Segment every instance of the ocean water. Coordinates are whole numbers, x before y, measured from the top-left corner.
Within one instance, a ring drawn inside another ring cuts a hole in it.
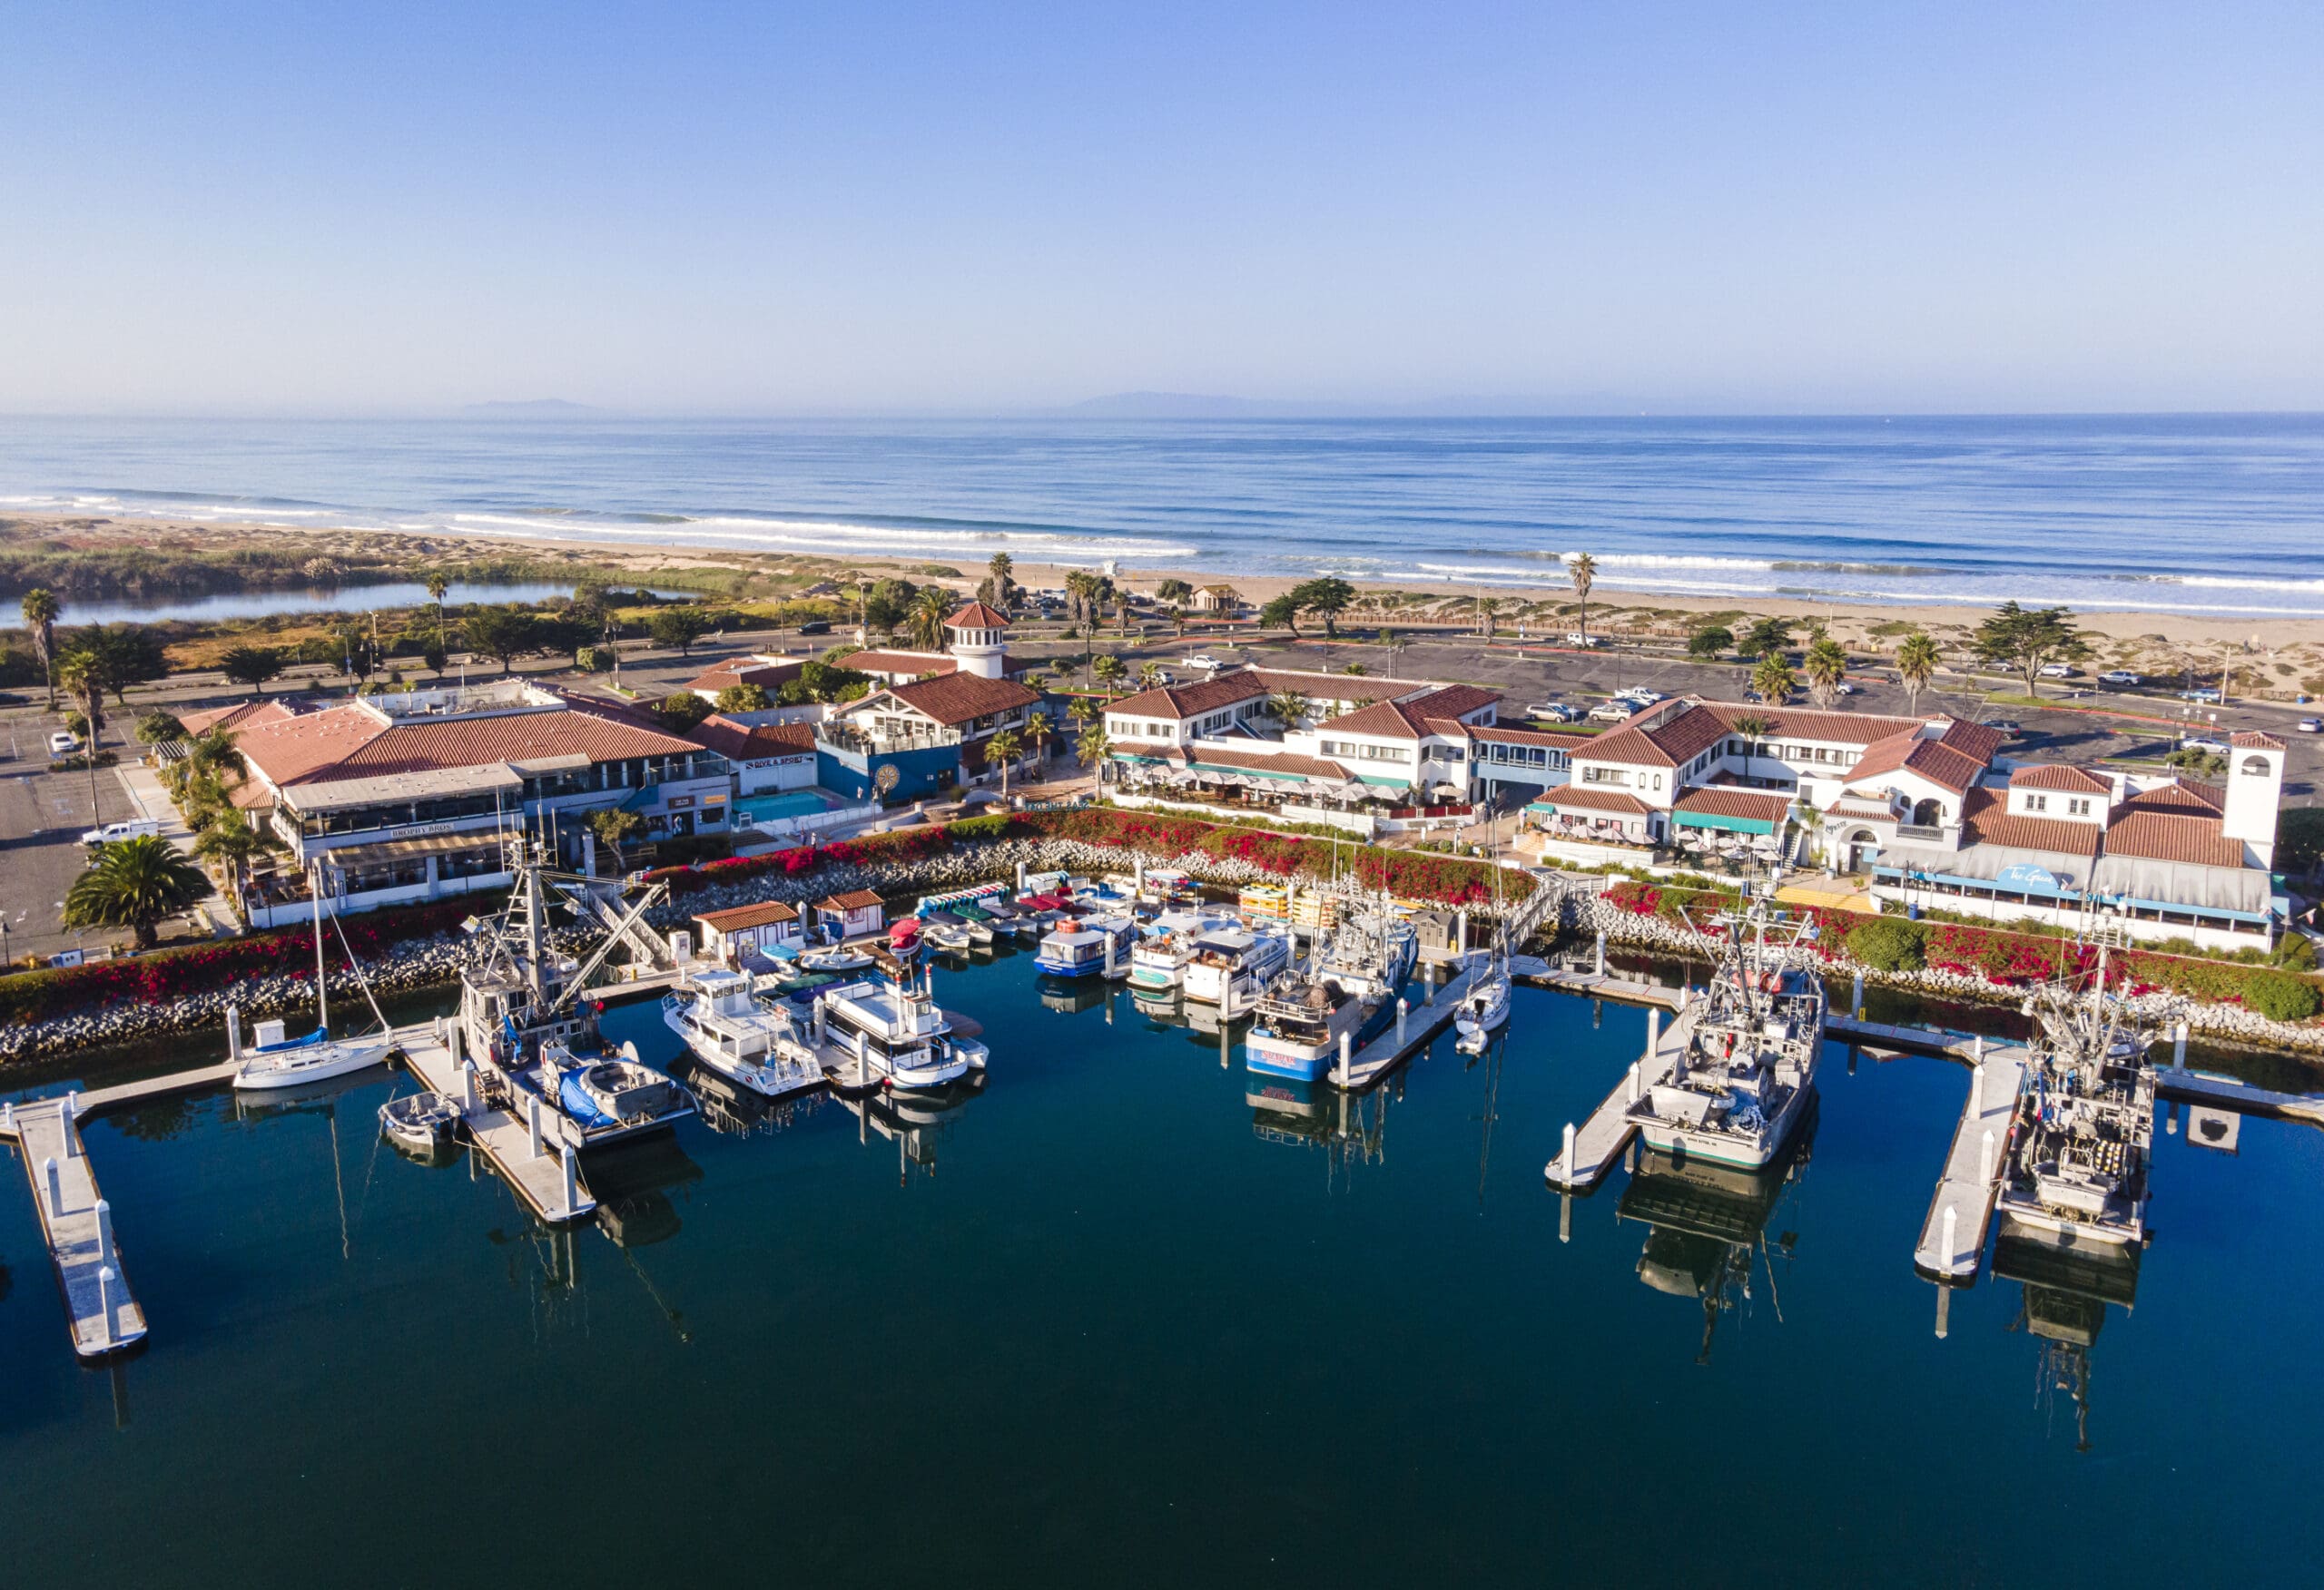
[[[0,505],[105,514],[702,545],[762,552],[899,556],[970,566],[1001,550],[1028,560],[1235,575],[1341,574],[1416,584],[1456,581],[1562,591],[1570,555],[1594,555],[1602,589],[1747,597],[1783,594],[1855,602],[1989,604],[2006,597],[2094,608],[2268,616],[2324,613],[2324,417],[2184,417],[1478,420],[831,422],[597,420],[429,422],[0,419]]]
[[[153,1336],[113,1372],[74,1367],[22,1173],[0,1185],[0,1463],[12,1583],[242,1586],[330,1576],[336,1585],[1413,1585],[1661,1582],[1714,1585],[2120,1585],[2300,1582],[2324,1543],[2307,1461],[2324,1395],[2309,1328],[2324,1306],[2324,1133],[2252,1119],[2232,1156],[2158,1136],[2152,1249],[2114,1300],[2002,1274],[1949,1296],[1945,1335],[1910,1252],[1969,1077],[1959,1065],[1826,1055],[1816,1132],[1788,1182],[1624,1176],[1567,1206],[1541,1181],[1561,1128],[1610,1088],[1643,1040],[1643,1012],[1521,989],[1502,1048],[1473,1062],[1440,1043],[1384,1090],[1350,1104],[1254,1082],[1214,1035],[1144,1017],[1125,991],[1043,985],[1024,953],[938,976],[942,997],[984,1022],[992,1066],[974,1097],[859,1115],[836,1099],[737,1132],[700,1120],[590,1172],[607,1212],[565,1236],[536,1228],[489,1172],[410,1163],[376,1140],[385,1073],[316,1097],[247,1106],[217,1093],[93,1121],[87,1138]],[[612,1011],[607,1028],[660,1062],[677,1047],[651,1003]]]

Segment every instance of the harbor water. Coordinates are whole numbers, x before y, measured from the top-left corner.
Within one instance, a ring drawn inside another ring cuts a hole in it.
[[[858,1106],[826,1096],[765,1117],[724,1109],[591,1166],[604,1212],[568,1234],[545,1232],[468,1157],[421,1166],[377,1140],[376,1106],[410,1080],[378,1073],[334,1094],[255,1106],[213,1092],[92,1121],[85,1134],[152,1335],[145,1351],[110,1369],[76,1367],[20,1169],[0,1198],[0,1464],[10,1584],[250,1585],[321,1575],[342,1585],[1650,1583],[2116,1585],[2295,1578],[2324,1545],[2303,1456],[2324,1408],[2324,1374],[2304,1342],[2324,1303],[2323,1134],[2247,1119],[2230,1153],[2158,1132],[2152,1242],[2127,1307],[1993,1274],[1939,1302],[1910,1255],[1969,1077],[1959,1065],[1826,1052],[1814,1136],[1788,1178],[1736,1187],[1649,1165],[1568,1205],[1543,1186],[1542,1164],[1641,1047],[1644,1012],[1521,988],[1502,1043],[1472,1059],[1446,1035],[1379,1091],[1354,1098],[1252,1078],[1218,1035],[1146,1014],[1125,989],[1043,983],[1023,952],[937,974],[939,998],[983,1023],[991,1069],[973,1095]],[[651,1002],[609,1011],[607,1032],[666,1062],[678,1048]]]

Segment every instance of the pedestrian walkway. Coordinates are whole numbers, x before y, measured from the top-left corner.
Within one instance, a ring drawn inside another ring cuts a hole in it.
[[[160,822],[162,834],[189,856],[193,854],[194,836],[184,821],[155,769],[141,761],[117,765],[114,771],[138,819]],[[230,904],[216,889],[213,881],[212,890],[187,913],[198,929],[206,927],[213,934],[224,935],[233,933],[238,918]]]

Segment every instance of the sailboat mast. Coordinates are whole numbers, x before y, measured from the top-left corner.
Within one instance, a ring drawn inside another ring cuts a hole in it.
[[[310,883],[317,976],[318,1026],[327,1031],[329,1026],[322,928],[322,898],[320,859],[311,868]]]

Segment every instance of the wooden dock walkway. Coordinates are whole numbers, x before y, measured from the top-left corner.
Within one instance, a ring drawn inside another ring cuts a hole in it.
[[[409,1068],[433,1091],[461,1104],[463,1124],[471,1142],[538,1218],[550,1224],[563,1224],[587,1216],[596,1206],[583,1180],[577,1159],[577,1143],[569,1134],[562,1112],[542,1106],[536,1119],[490,1106],[467,1091],[458,1060],[457,1024],[441,1020],[395,1029],[396,1045]]]
[[[17,1143],[65,1307],[74,1350],[83,1360],[98,1360],[133,1347],[148,1333],[143,1310],[133,1297],[112,1228],[109,1207],[103,1201],[77,1126],[74,1096],[14,1104],[0,1112],[0,1133]]]
[[[1665,1031],[1657,1015],[1649,1017],[1649,1045],[1580,1128],[1567,1124],[1559,1153],[1545,1165],[1545,1179],[1553,1186],[1568,1192],[1593,1188],[1611,1168],[1636,1131],[1627,1114],[1630,1104],[1669,1075],[1686,1041],[1685,1030],[1676,1020]]]
[[[1465,964],[1441,986],[1423,982],[1422,1001],[1409,1006],[1401,1022],[1393,1021],[1366,1045],[1352,1052],[1344,1067],[1335,1060],[1325,1080],[1344,1090],[1361,1091],[1375,1085],[1395,1067],[1423,1049],[1454,1020],[1460,1000],[1489,965],[1489,957],[1474,952]]]
[[[1924,1274],[1951,1285],[1972,1285],[1982,1265],[1986,1237],[2009,1145],[2009,1139],[2028,1054],[2022,1045],[1984,1046],[1973,1066],[1963,1110],[1915,1252],[1915,1266]]]

